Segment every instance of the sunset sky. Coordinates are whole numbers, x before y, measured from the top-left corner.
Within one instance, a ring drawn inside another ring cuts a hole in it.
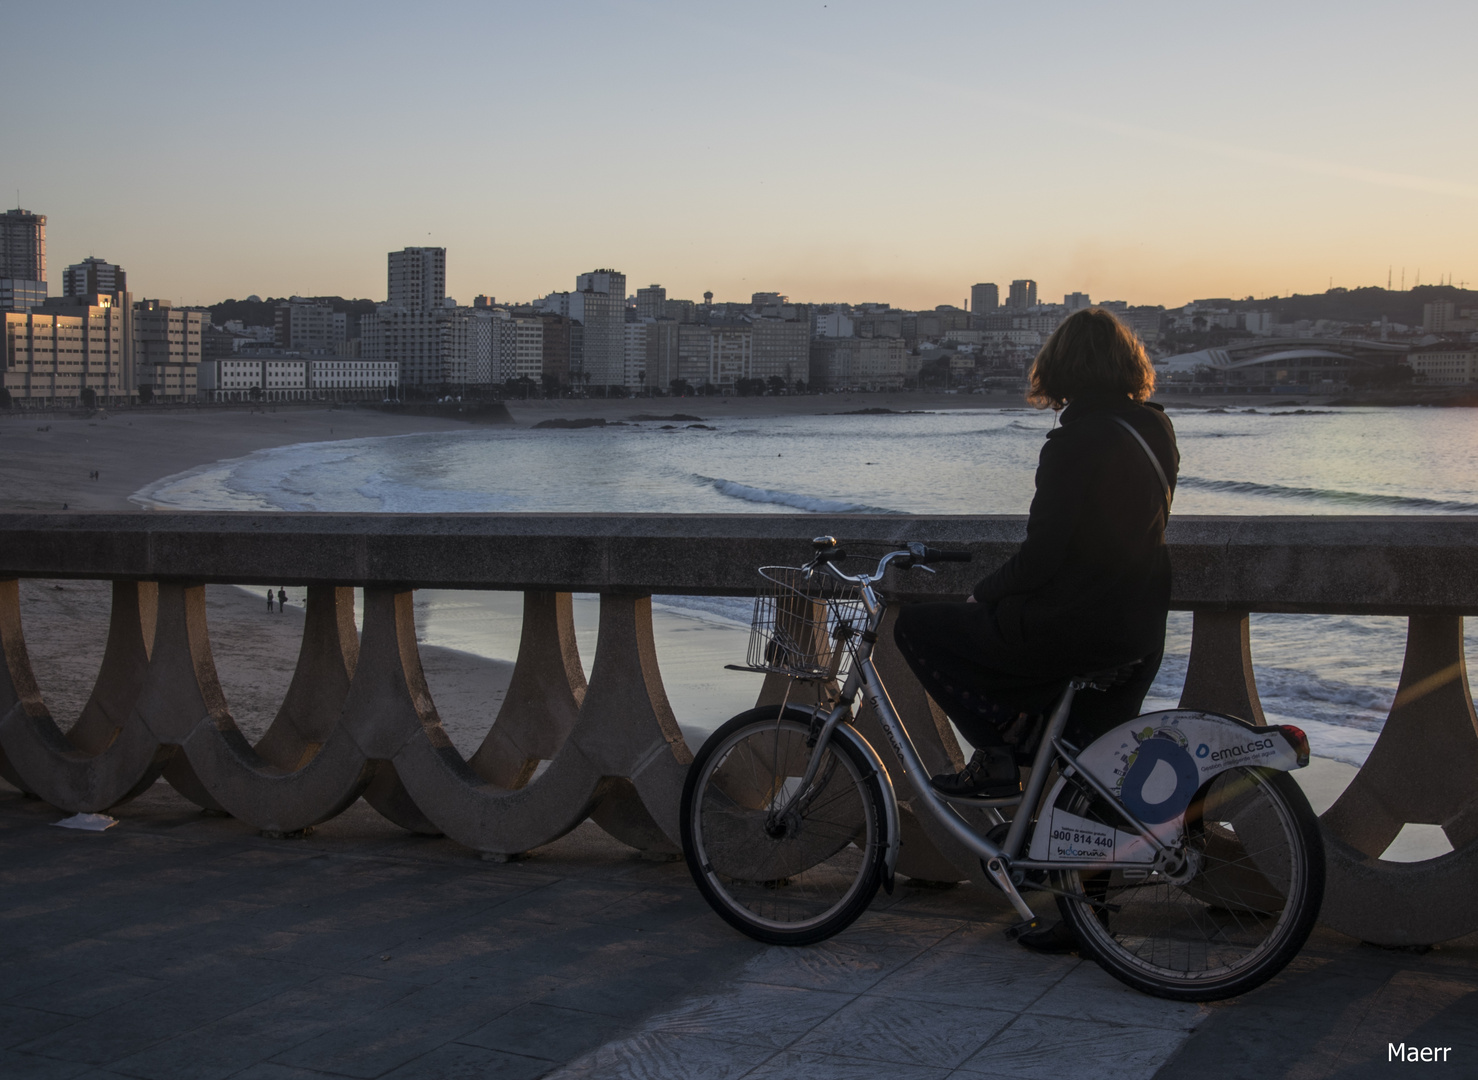
[[[963,302],[971,282],[1035,278],[1045,299],[1082,289],[1095,298],[1178,305],[1199,296],[1262,296],[1385,283],[1386,277],[1478,283],[1477,3],[1080,4],[642,3],[487,4],[271,3],[42,4],[6,2],[0,187],[5,203],[47,214],[52,293],[65,266],[92,253],[124,265],[134,294],[200,304],[251,293],[384,297],[386,251],[418,243],[448,247],[449,293],[467,304],[476,292],[516,301],[571,287],[577,271],[614,266],[635,287],[660,281],[670,296],[738,300],[768,289],[802,300],[884,300],[906,308]]]

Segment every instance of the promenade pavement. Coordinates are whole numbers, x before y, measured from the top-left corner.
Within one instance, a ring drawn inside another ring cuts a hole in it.
[[[931,1078],[1091,1076],[1096,1080],[1259,1076],[1316,1080],[1389,1075],[1388,1042],[1453,1048],[1435,1075],[1478,1076],[1478,940],[1421,953],[1378,950],[1322,930],[1285,974],[1245,999],[1208,1006],[1172,1004],[1131,992],[1076,957],[1034,957],[1000,936],[1014,916],[997,897],[971,885],[942,890],[901,884],[842,936],[810,949],[766,948],[731,931],[702,903],[681,863],[646,862],[589,824],[525,860],[492,864],[449,841],[405,835],[361,804],[305,838],[265,839],[235,820],[206,815],[161,785],[118,811],[119,825],[99,834],[50,827],[65,815],[0,785],[0,1076],[13,1079],[304,1080],[315,1077],[478,1078]]]

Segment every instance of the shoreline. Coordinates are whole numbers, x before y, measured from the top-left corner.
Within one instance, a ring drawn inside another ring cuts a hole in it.
[[[256,410],[99,413],[90,417],[55,416],[38,418],[0,411],[0,510],[31,511],[71,510],[142,511],[131,495],[168,476],[260,450],[300,443],[471,429],[472,423],[428,417],[401,417],[369,410],[339,409]]]
[[[463,420],[391,414],[369,409],[265,405],[257,409],[201,409],[39,416],[0,411],[0,511],[98,510],[105,511],[143,511],[131,496],[164,478],[262,450],[295,444],[479,429],[487,426]],[[668,417],[677,414],[710,419],[849,414],[874,409],[902,414],[1004,409],[1032,409],[1018,394],[950,394],[903,391],[872,394],[854,393],[743,398],[536,399],[505,402],[516,427],[527,428],[552,419],[599,419],[629,423],[634,416]],[[1167,396],[1156,401],[1170,408],[1320,407],[1325,399],[1229,394],[1209,401]]]

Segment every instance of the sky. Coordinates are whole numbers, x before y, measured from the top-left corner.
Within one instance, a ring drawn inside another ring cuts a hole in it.
[[[1478,283],[1477,3],[1145,3],[610,3],[147,2],[46,4],[0,0],[5,35],[0,184],[4,202],[46,214],[52,293],[65,266],[92,254],[124,266],[134,295],[198,305],[250,294],[385,297],[387,251],[417,244],[447,247],[448,293],[466,304],[479,292],[514,302],[573,287],[576,273],[609,266],[627,274],[628,290],[660,282],[672,297],[747,300],[754,291],[779,291],[798,301],[883,301],[910,308],[965,302],[971,283],[1033,278],[1046,300],[1080,289],[1096,299],[1179,305],[1197,297],[1281,295],[1401,281]]]

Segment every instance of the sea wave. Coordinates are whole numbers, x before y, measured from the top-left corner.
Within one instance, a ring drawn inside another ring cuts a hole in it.
[[[1266,497],[1290,500],[1309,500],[1348,506],[1385,509],[1392,512],[1403,511],[1434,513],[1478,513],[1478,504],[1454,500],[1444,500],[1414,496],[1404,496],[1257,483],[1248,481],[1219,480],[1183,475],[1178,480],[1178,486],[1223,493]]]
[[[876,513],[891,514],[900,512],[887,508],[840,500],[757,487],[725,479],[692,474],[692,479],[700,485],[710,487],[728,497],[752,503],[780,505],[814,513]]]

